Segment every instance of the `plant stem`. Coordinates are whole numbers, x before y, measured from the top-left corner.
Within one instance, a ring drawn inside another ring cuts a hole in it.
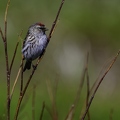
[[[84,120],[86,116],[86,114],[87,114],[89,109],[94,97],[95,97],[95,95],[101,83],[105,77],[112,67],[116,61],[118,57],[119,53],[120,55],[120,49],[117,53],[117,54],[112,61],[103,75],[99,81],[96,87],[95,86],[95,90],[94,90],[92,95],[91,96],[89,103],[88,101],[88,106],[87,106],[85,111],[81,119],[82,120]]]

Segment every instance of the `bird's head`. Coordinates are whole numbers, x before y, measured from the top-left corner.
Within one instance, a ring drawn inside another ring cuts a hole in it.
[[[29,27],[29,32],[35,34],[45,34],[45,31],[49,30],[45,27],[45,25],[41,23],[36,23],[32,25]]]

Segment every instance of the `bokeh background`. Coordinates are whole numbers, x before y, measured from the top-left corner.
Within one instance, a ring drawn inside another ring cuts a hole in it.
[[[45,54],[37,69],[31,82],[25,97],[23,101],[23,107],[20,112],[19,119],[26,120],[32,120],[31,114],[32,108],[32,86],[36,84],[35,110],[36,114],[35,113],[36,120],[39,119],[41,108],[44,100],[48,108],[51,109],[51,102],[48,90],[47,84],[50,83],[51,88],[53,89],[56,82],[58,82],[56,96],[56,103],[58,114],[59,120],[65,119],[66,116],[74,100],[78,90],[79,84],[86,59],[86,54],[89,50],[89,67],[90,87],[92,85],[98,76],[102,76],[102,74],[99,74],[104,65],[109,63],[113,56],[116,54],[120,47],[120,1],[116,0],[66,0],[61,12],[58,23],[50,42],[48,46]],[[18,35],[23,29],[23,33],[21,37],[24,40],[28,27],[32,24],[37,22],[41,22],[45,24],[48,29],[50,29],[54,20],[60,4],[61,0],[16,0],[18,1],[12,0],[11,1],[8,14],[8,42],[9,58],[9,62],[11,62],[12,57],[15,46],[18,39]],[[112,116],[114,120],[120,119],[120,114],[119,116],[120,108],[120,98],[119,94],[120,88],[120,56],[109,73],[105,78],[100,87],[96,95],[90,108],[90,112],[91,120],[110,120],[111,110],[113,111]],[[2,40],[0,37],[0,104],[0,118],[4,120],[5,119],[6,99],[6,78],[4,49]],[[17,73],[20,64],[21,56],[21,49],[22,41],[20,43],[15,61],[12,71],[11,84],[13,83]],[[79,119],[80,113],[86,97],[86,85],[85,83],[81,94],[79,103],[75,112],[74,120]],[[20,84],[19,86],[20,80],[16,87],[11,105],[11,118],[13,118],[19,94]],[[4,29],[4,13],[7,1],[8,0],[0,0],[0,26]],[[45,120],[50,120],[52,119],[48,111],[45,110],[43,118]],[[24,74],[24,82],[26,82],[29,75],[30,75],[31,71],[26,71]],[[103,73],[104,73],[105,69],[102,69]]]

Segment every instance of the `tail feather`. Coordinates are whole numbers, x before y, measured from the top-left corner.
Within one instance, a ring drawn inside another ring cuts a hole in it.
[[[31,67],[31,63],[33,62],[29,61],[26,61],[23,71],[24,72],[27,68],[29,70]]]

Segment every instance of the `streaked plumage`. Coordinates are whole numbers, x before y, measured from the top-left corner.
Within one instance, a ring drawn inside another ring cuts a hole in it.
[[[42,53],[43,54],[48,43],[48,39],[45,33],[46,29],[47,30],[44,24],[38,23],[35,24],[30,26],[28,30],[27,34],[23,43],[22,54],[23,52],[24,59],[26,59],[26,63],[23,71],[27,70],[25,69],[30,69],[31,67],[31,65],[32,61],[39,57],[41,57]]]

